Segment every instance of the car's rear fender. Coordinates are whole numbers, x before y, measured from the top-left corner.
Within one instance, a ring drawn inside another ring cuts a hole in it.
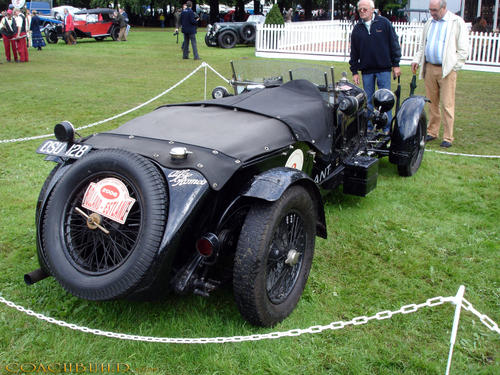
[[[242,192],[240,196],[264,200],[271,202],[278,200],[289,187],[293,185],[302,185],[308,191],[316,205],[317,219],[316,229],[317,235],[323,238],[327,238],[326,222],[325,217],[323,203],[319,189],[312,179],[305,173],[300,170],[284,167],[278,167],[266,171],[254,177]]]
[[[420,141],[417,139],[419,122],[422,115],[425,115],[424,107],[427,99],[423,96],[413,96],[406,99],[403,103],[396,117],[393,132],[392,130],[389,158],[390,162],[399,165],[404,165],[413,157],[412,153],[416,151],[415,142]]]

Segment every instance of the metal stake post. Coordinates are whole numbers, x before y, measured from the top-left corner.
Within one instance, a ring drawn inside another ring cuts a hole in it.
[[[463,301],[463,298],[465,290],[465,286],[461,285],[455,297],[455,302],[456,306],[453,324],[451,333],[450,344],[450,348],[447,366],[446,373],[444,374],[449,375],[450,371],[452,355],[457,333],[460,315],[461,310]]]

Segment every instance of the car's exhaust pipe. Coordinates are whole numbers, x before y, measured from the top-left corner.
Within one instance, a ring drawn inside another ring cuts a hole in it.
[[[40,268],[24,275],[24,280],[27,285],[33,285],[33,284],[46,278],[50,275]]]

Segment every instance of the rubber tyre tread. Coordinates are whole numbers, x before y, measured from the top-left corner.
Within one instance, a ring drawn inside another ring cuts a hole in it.
[[[410,177],[414,175],[418,170],[422,162],[425,150],[425,146],[419,146],[423,138],[425,144],[425,138],[427,134],[427,121],[426,116],[424,111],[419,118],[417,133],[418,141],[417,147],[418,149],[418,153],[416,157],[411,159],[409,163],[404,165],[398,165],[397,167],[399,175],[403,177]]]
[[[220,33],[218,37],[218,42],[219,46],[225,49],[233,48],[237,43],[238,41],[238,35],[232,30],[225,30]],[[229,34],[233,36],[233,41],[228,43],[224,38],[224,37]]]
[[[253,325],[270,327],[280,322],[291,314],[298,302],[306,284],[312,262],[316,230],[315,226],[316,220],[315,205],[308,192],[302,186],[292,186],[275,202],[270,203],[266,202],[259,203],[250,209],[242,228],[236,251],[233,272],[233,288],[236,303],[242,316]],[[302,266],[297,280],[292,290],[286,300],[279,304],[273,304],[268,298],[266,288],[266,269],[268,250],[276,228],[280,224],[281,219],[289,213],[291,209],[299,212],[305,225],[306,237],[306,247]]]
[[[247,43],[252,43],[255,41],[256,33],[256,26],[252,23],[245,23],[241,28],[241,29],[240,33],[243,40]],[[246,30],[251,30],[251,32],[247,34]]]
[[[125,297],[134,291],[144,287],[143,283],[155,261],[155,256],[160,245],[167,219],[168,204],[166,183],[158,170],[151,161],[139,155],[117,149],[106,149],[92,152],[78,160],[74,164],[64,175],[54,188],[45,211],[42,233],[42,239],[47,256],[47,262],[52,274],[65,290],[78,297],[90,300],[108,300]],[[136,198],[140,203],[142,208],[141,228],[133,250],[120,266],[102,275],[90,275],[76,268],[69,260],[61,226],[64,220],[68,203],[72,196],[94,175],[109,173],[110,177],[117,173],[126,177],[134,186],[138,193]]]
[[[206,34],[204,40],[205,40],[205,44],[209,47],[215,47],[217,46],[217,42],[216,40],[212,41],[211,40],[208,34]]]

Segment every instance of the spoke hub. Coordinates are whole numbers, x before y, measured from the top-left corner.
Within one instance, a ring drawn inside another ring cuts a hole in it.
[[[93,213],[89,215],[87,219],[87,226],[91,229],[93,230],[98,228],[98,227],[101,223],[102,219],[100,215],[96,213]]]
[[[287,259],[285,260],[285,264],[286,264],[293,267],[295,265],[298,263],[300,257],[300,253],[297,251],[293,249],[291,251],[290,249],[287,255]]]

